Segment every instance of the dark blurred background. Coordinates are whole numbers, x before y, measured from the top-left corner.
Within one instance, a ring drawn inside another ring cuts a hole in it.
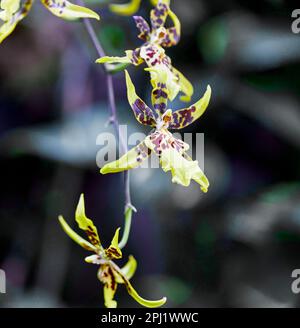
[[[300,109],[300,35],[293,34],[291,13],[298,5],[284,0],[232,1],[171,0],[171,6],[182,22],[182,39],[178,46],[167,50],[175,66],[191,80],[195,88],[194,100],[200,97],[209,82],[213,91],[212,100],[205,115],[185,132],[205,133],[205,170],[212,186],[205,196],[194,183],[188,188],[172,185],[170,176],[157,169],[139,169],[132,172],[132,199],[139,212],[134,217],[130,241],[124,252],[124,262],[130,253],[139,261],[133,284],[143,297],[151,299],[167,295],[169,307],[296,307],[300,305],[299,297],[291,292],[291,272],[300,266]],[[0,78],[0,157],[1,179],[0,214],[0,266],[7,274],[7,294],[0,294],[0,307],[103,307],[102,286],[96,278],[97,267],[83,263],[87,253],[68,238],[58,225],[57,216],[61,213],[74,228],[74,212],[81,192],[85,193],[87,213],[98,227],[103,244],[108,246],[116,227],[123,225],[123,175],[100,176],[95,157],[100,148],[96,143],[96,136],[104,130],[114,132],[106,125],[109,115],[105,79],[101,67],[95,64],[96,54],[81,23],[70,23],[57,19],[36,2],[31,13],[1,45]],[[101,13],[102,21],[93,23],[108,55],[118,55],[141,44],[132,18],[116,16],[109,12],[106,5],[89,4]],[[149,132],[136,122],[127,103],[123,72],[114,75],[120,123],[128,123],[132,131]],[[129,71],[141,97],[149,101],[151,92],[148,74],[131,66]],[[138,307],[121,285],[116,296],[120,307]],[[139,14],[149,19],[150,2],[143,0]],[[180,108],[185,105],[176,100],[171,108]]]

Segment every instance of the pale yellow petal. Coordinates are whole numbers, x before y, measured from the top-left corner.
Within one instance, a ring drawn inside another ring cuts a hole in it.
[[[114,13],[120,15],[128,16],[132,16],[134,14],[139,10],[141,2],[141,0],[131,0],[127,3],[121,4],[111,4],[109,5],[109,9]]]
[[[64,0],[41,0],[41,1],[46,8],[54,15],[64,19],[71,20],[75,20],[81,18],[93,18],[99,20],[100,18],[98,14],[90,9],[80,6],[71,3],[71,2]]]
[[[87,250],[96,252],[97,250],[97,248],[93,245],[84,239],[80,236],[73,230],[70,227],[67,223],[62,216],[59,216],[59,221],[63,229],[70,238],[82,247]]]
[[[79,226],[79,228],[85,231],[90,241],[93,245],[97,247],[101,247],[101,244],[97,229],[95,225],[94,226],[93,221],[86,217],[85,211],[84,196],[85,195],[81,194],[80,199],[77,206],[75,216],[75,218]]]

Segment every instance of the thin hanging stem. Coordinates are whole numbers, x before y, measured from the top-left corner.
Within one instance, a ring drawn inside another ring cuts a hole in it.
[[[127,144],[123,136],[119,131],[119,124],[116,107],[115,94],[112,75],[107,72],[107,66],[104,65],[106,77],[106,81],[108,92],[108,99],[110,107],[110,117],[109,122],[114,125],[115,132],[118,137],[122,153],[126,153],[128,149],[127,148]],[[121,248],[125,247],[128,241],[129,236],[131,227],[132,215],[132,211],[136,211],[134,207],[131,202],[130,181],[130,175],[128,171],[124,171],[125,201],[125,211],[124,209],[125,220],[123,234],[119,246]],[[85,27],[99,57],[104,57],[105,53],[103,47],[98,39],[94,29],[89,19],[85,17],[83,20]],[[77,0],[77,3],[82,6],[86,6],[83,0]]]

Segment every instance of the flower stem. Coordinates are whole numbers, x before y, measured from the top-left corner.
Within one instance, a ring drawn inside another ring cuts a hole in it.
[[[120,249],[124,248],[126,245],[128,241],[131,227],[132,217],[132,213],[133,209],[130,207],[128,207],[126,211],[125,209],[125,225],[124,230],[121,241],[120,240],[119,245]]]
[[[118,137],[122,153],[126,153],[128,149],[127,148],[127,144],[123,136],[119,131],[119,125],[116,107],[115,94],[113,80],[112,75],[108,71],[105,65],[106,82],[108,91],[108,99],[110,107],[110,118],[109,122],[114,125],[115,132]],[[130,181],[130,175],[128,171],[124,171],[125,201],[125,224],[122,238],[119,244],[119,248],[124,248],[126,245],[129,237],[131,225],[132,217],[132,211],[136,211],[134,207],[131,202]],[[101,44],[89,19],[84,17],[83,21],[88,34],[92,42],[99,57],[105,56],[105,52]],[[78,5],[85,6],[84,0],[77,0]]]

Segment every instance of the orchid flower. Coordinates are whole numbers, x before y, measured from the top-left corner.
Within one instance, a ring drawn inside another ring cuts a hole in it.
[[[32,7],[34,0],[1,0],[0,7],[1,7],[0,16],[0,20],[4,21],[0,28],[0,43],[12,33],[19,22],[25,18],[28,14]],[[99,15],[93,11],[87,8],[81,6],[75,5],[66,0],[41,0],[41,3],[53,14],[63,19],[72,20],[80,18],[94,18],[98,20],[100,19]]]
[[[152,91],[152,100],[153,110],[140,98],[136,95],[135,88],[127,71],[125,71],[127,88],[127,94],[129,103],[138,122],[152,127],[155,130],[149,135],[139,144],[124,155],[118,160],[107,164],[99,171],[103,174],[121,172],[138,167],[144,161],[153,153],[159,157],[162,169],[166,172],[171,171],[172,177],[172,182],[185,186],[189,186],[191,180],[195,180],[200,186],[203,192],[208,192],[209,182],[205,175],[200,168],[197,161],[193,161],[185,152],[189,149],[189,145],[173,136],[169,130],[172,129],[178,130],[186,127],[196,121],[205,111],[209,103],[211,95],[211,88],[208,86],[204,96],[198,101],[190,107],[174,111],[167,109],[168,95],[168,90],[165,84],[158,84],[157,88]]]
[[[121,15],[127,16],[131,16],[135,14],[139,9],[140,8],[141,0],[132,0],[127,3],[121,4],[110,4],[109,9],[116,14]],[[151,4],[154,6],[157,4],[158,0],[150,0]]]
[[[85,257],[85,261],[99,266],[97,277],[104,286],[104,296],[105,306],[109,308],[117,308],[117,303],[114,299],[118,284],[124,284],[130,296],[132,296],[139,304],[150,308],[159,307],[165,304],[167,298],[163,298],[157,301],[150,301],[143,298],[138,294],[129,281],[136,271],[137,263],[133,256],[130,256],[126,265],[122,268],[116,265],[113,260],[117,260],[122,258],[122,252],[119,246],[119,228],[117,229],[109,247],[105,249],[102,245],[99,237],[97,229],[89,218],[86,217],[85,210],[84,197],[82,193],[76,210],[75,217],[80,229],[84,230],[88,237],[89,241],[84,239],[71,229],[62,216],[59,216],[59,221],[63,229],[71,239],[85,249],[96,254]]]
[[[189,81],[175,68],[172,65],[171,59],[166,54],[164,48],[174,46],[179,42],[181,30],[181,25],[179,19],[170,9],[169,4],[169,0],[159,0],[156,7],[151,12],[151,29],[147,22],[140,16],[133,17],[140,32],[138,37],[145,42],[141,47],[134,50],[127,50],[125,57],[111,57],[105,56],[97,60],[96,63],[119,64],[132,64],[137,66],[145,62],[148,67],[145,70],[150,72],[152,85],[155,89],[159,83],[165,83],[169,91],[168,96],[170,100],[174,99],[180,91],[184,94],[181,98],[182,101],[189,102],[193,93],[193,87]],[[165,22],[169,16],[175,25],[166,29]]]

